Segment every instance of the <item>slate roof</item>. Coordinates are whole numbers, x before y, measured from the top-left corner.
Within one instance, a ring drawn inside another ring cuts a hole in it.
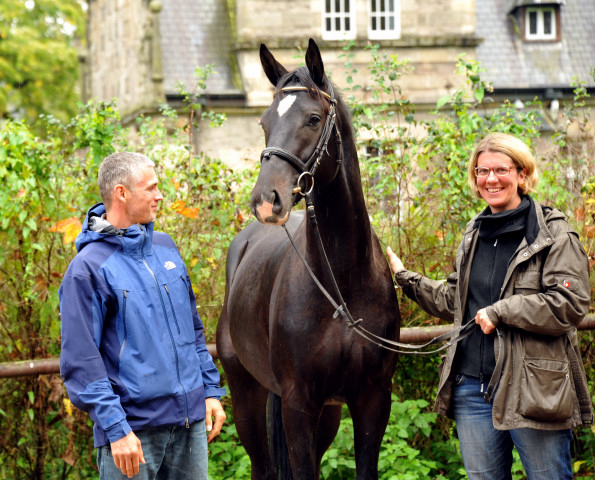
[[[591,67],[595,67],[595,0],[569,0],[561,3],[561,41],[552,43],[544,42],[524,42],[514,28],[514,23],[509,15],[516,3],[509,0],[476,0],[476,35],[484,40],[476,49],[476,58],[487,71],[484,75],[486,80],[491,81],[496,89],[528,89],[553,88],[568,88],[574,75],[585,81],[588,87],[595,87],[595,81],[590,74]],[[530,2],[524,1],[516,4],[556,4],[561,2],[535,0]]]
[[[226,9],[226,2],[219,0],[166,0],[163,5],[159,18],[162,50],[165,95],[177,95],[176,80],[184,83],[189,91],[196,85],[194,74],[197,65],[202,67],[214,63],[216,72],[210,77],[207,83],[207,93],[225,94],[226,93],[239,93],[233,82],[233,60],[231,52],[231,29]]]

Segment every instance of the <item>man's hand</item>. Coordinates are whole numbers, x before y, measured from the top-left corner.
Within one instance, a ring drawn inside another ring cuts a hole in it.
[[[206,398],[206,414],[205,423],[207,431],[210,432],[207,437],[207,441],[209,442],[217,436],[220,432],[226,417],[224,410],[219,400],[215,398]],[[214,417],[214,423],[212,422]]]
[[[475,323],[480,325],[482,332],[487,335],[493,333],[496,329],[495,325],[492,322],[486,312],[485,308],[478,310],[475,319]]]
[[[402,262],[398,257],[392,250],[390,246],[388,246],[386,251],[391,269],[393,273],[394,274],[395,274],[400,271],[405,270],[404,266]]]
[[[136,435],[131,431],[128,435],[115,442],[111,443],[111,451],[116,467],[121,470],[123,474],[131,478],[139,472],[139,462],[144,464],[145,461],[140,441]]]

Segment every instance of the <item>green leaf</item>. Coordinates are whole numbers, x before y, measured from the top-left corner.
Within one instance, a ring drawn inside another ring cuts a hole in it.
[[[475,99],[479,102],[481,102],[483,101],[485,92],[483,88],[479,88],[474,91],[474,95]]]
[[[443,106],[451,99],[450,95],[446,95],[439,98],[436,105],[437,110],[438,110]]]

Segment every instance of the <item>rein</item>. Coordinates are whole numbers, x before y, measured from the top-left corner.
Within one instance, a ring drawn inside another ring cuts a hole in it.
[[[333,129],[335,130],[338,153],[336,161],[336,169],[331,181],[336,177],[343,162],[343,150],[341,134],[336,124],[336,107],[337,103],[332,86],[329,83],[329,93],[318,90],[329,102],[329,110],[322,133],[314,150],[308,159],[304,161],[294,154],[280,147],[266,147],[261,154],[261,161],[275,155],[288,162],[300,172],[296,187],[292,190],[295,195],[294,205],[299,201],[299,194],[305,197],[308,214],[314,230],[318,246],[335,293],[338,299],[338,303],[318,280],[303,255],[299,250],[287,228],[283,225],[290,241],[316,285],[329,301],[335,309],[333,318],[341,317],[351,329],[370,342],[382,348],[398,353],[417,355],[425,355],[435,353],[450,347],[466,337],[473,332],[474,323],[469,323],[459,328],[441,335],[422,345],[414,345],[401,343],[376,335],[362,326],[363,319],[354,320],[340,292],[321,239],[311,195],[314,184],[314,176],[319,166],[323,155],[328,152],[328,145]],[[296,86],[279,89],[284,92],[305,91],[313,91],[309,88],[304,86]],[[422,351],[422,349],[446,340],[450,340],[440,347],[429,351]],[[308,176],[310,180],[309,188],[307,180]],[[304,180],[304,189],[300,184]]]
[[[393,352],[412,355],[427,355],[441,351],[461,341],[474,331],[474,324],[470,322],[463,326],[441,335],[422,345],[407,344],[394,341],[377,335],[362,326],[363,319],[354,320],[342,296],[331,267],[322,242],[319,230],[311,195],[314,179],[311,177],[311,186],[307,192],[302,193],[299,184],[304,174],[301,174],[296,190],[306,198],[307,211],[314,230],[318,246],[338,301],[335,300],[316,277],[303,255],[299,250],[285,224],[283,226],[292,245],[302,261],[311,277],[319,289],[335,308],[333,318],[340,316],[352,330],[370,342],[380,347]],[[440,347],[432,350],[422,351],[423,349],[446,340],[450,340]]]

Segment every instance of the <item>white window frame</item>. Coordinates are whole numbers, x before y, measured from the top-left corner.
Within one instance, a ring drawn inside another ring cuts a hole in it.
[[[398,39],[401,35],[401,17],[400,13],[401,9],[400,0],[367,0],[368,6],[368,38],[372,40],[393,39]],[[384,20],[386,28],[382,29],[379,28],[373,29],[373,21],[375,18],[377,27]],[[390,25],[391,20],[393,24],[391,29]],[[390,8],[392,3],[392,12]]]
[[[351,40],[356,38],[356,16],[355,12],[356,6],[356,0],[322,0],[322,38],[325,40]],[[329,31],[327,28],[327,20],[330,20],[331,28]],[[349,21],[349,29],[344,28],[347,20]],[[337,20],[340,23],[339,28],[335,28]],[[349,12],[346,12],[345,5],[349,5]],[[327,2],[330,7],[330,11],[327,11]],[[337,3],[339,8],[337,10]]]
[[[525,13],[525,40],[557,40],[557,12],[555,7],[527,7]],[[544,14],[547,10],[551,15],[551,32],[547,34],[544,31],[545,23],[544,18]],[[536,13],[537,21],[537,33],[531,33],[530,28],[530,16],[532,13]]]

